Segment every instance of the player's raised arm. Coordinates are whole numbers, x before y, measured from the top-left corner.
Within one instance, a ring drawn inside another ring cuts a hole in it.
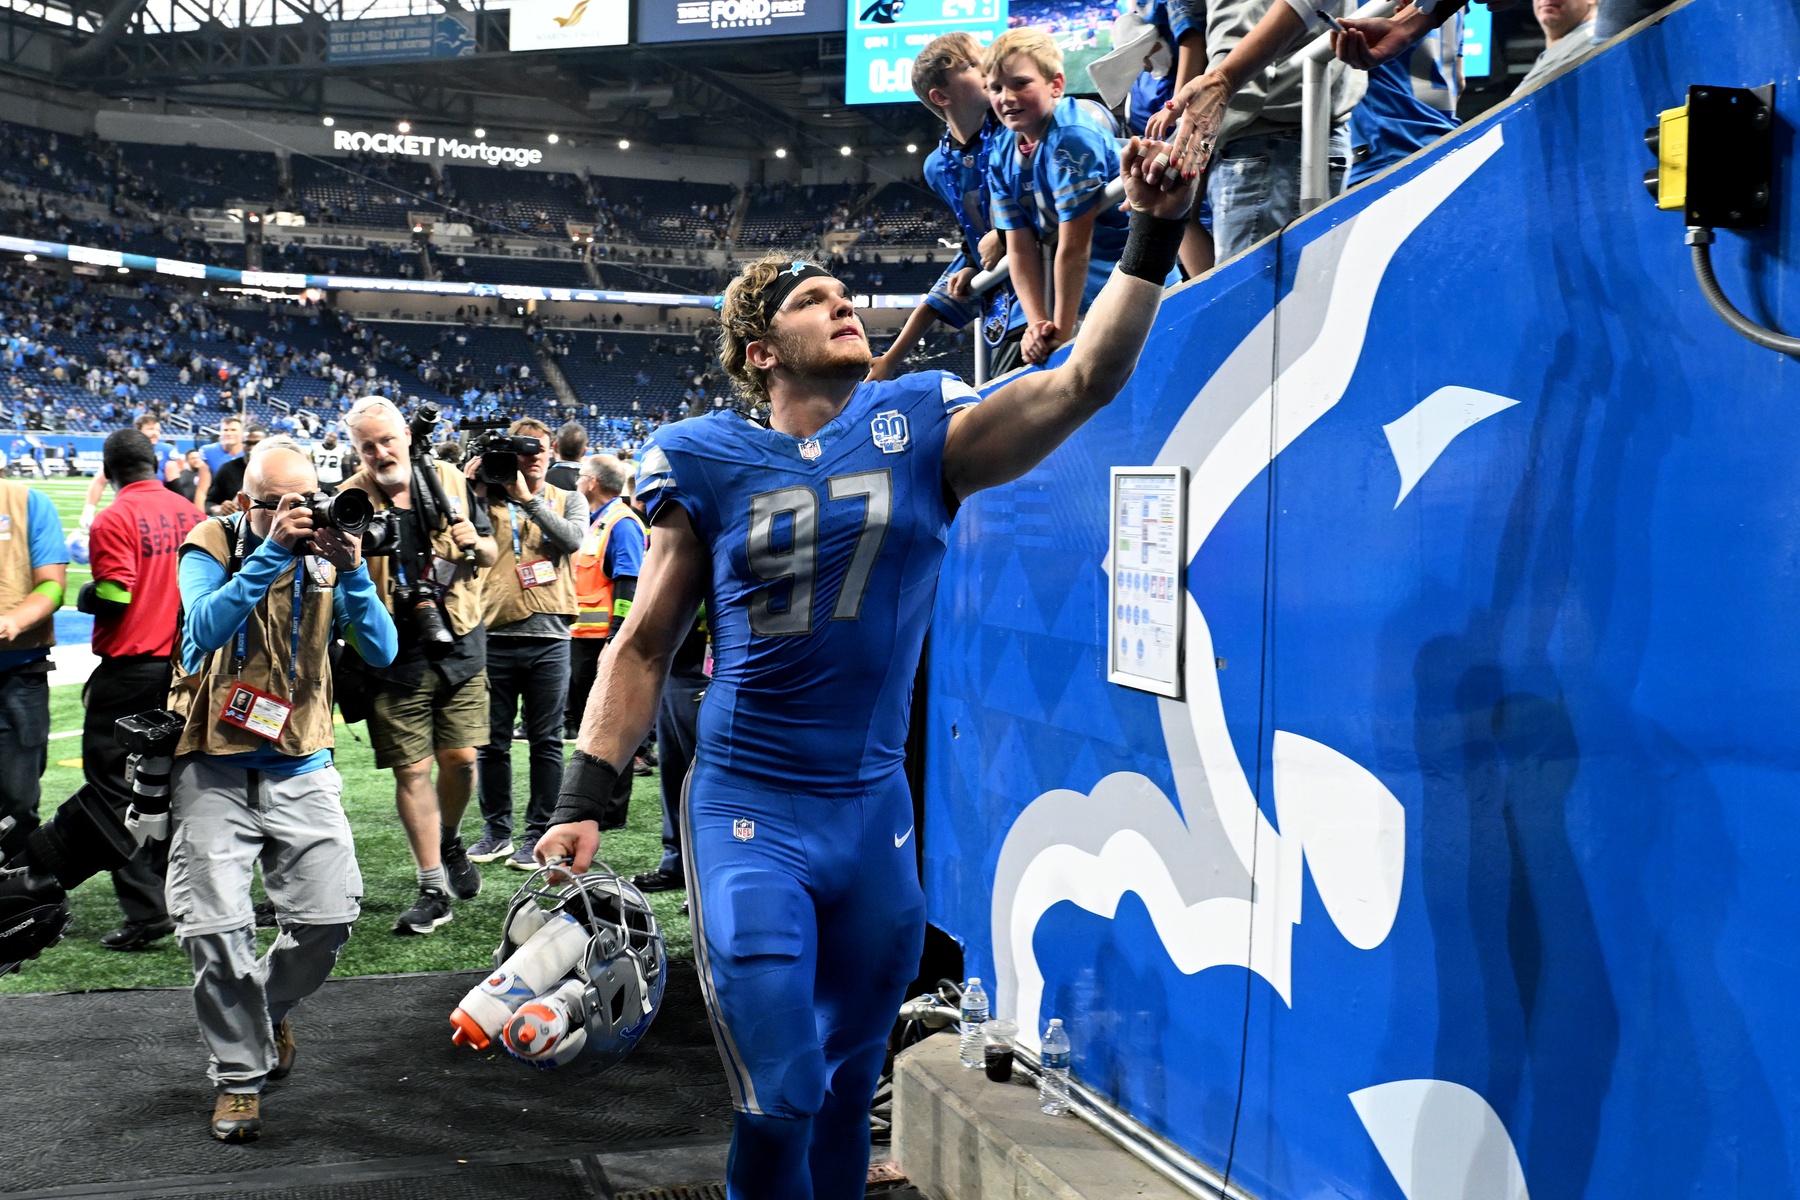
[[[1121,172],[1131,213],[1129,239],[1115,271],[1091,307],[1068,358],[1055,369],[1029,373],[1001,387],[981,403],[954,414],[946,438],[943,470],[946,484],[958,498],[1016,479],[1038,464],[1084,422],[1115,397],[1132,374],[1160,304],[1164,281],[1175,262],[1194,195],[1194,183],[1167,193],[1144,179],[1144,171],[1160,154],[1168,162],[1166,144],[1133,138],[1121,153]]]
[[[576,753],[570,758],[550,828],[536,846],[539,863],[558,857],[571,858],[574,872],[585,872],[597,851],[600,829],[623,826],[632,757],[653,723],[671,659],[692,626],[705,594],[710,565],[707,551],[679,503],[667,502],[657,509],[631,613],[601,657],[597,680],[586,702]]]

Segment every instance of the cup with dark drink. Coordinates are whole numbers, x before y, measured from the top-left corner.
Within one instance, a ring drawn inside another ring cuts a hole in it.
[[[1014,1061],[1014,1048],[1018,1027],[1016,1022],[1002,1019],[986,1021],[982,1026],[984,1042],[984,1064],[986,1075],[990,1080],[1002,1083],[1009,1082],[1012,1077]]]

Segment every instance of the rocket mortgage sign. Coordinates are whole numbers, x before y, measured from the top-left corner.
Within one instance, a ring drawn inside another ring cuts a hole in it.
[[[458,139],[427,135],[338,130],[333,130],[333,149],[341,151],[393,154],[429,160],[434,159],[451,160],[495,166],[532,166],[543,162],[545,151],[534,147],[498,145],[484,141],[468,142]]]

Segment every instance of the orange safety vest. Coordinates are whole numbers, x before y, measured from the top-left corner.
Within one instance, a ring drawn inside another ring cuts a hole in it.
[[[604,570],[606,551],[613,529],[621,520],[628,519],[643,532],[642,521],[630,506],[621,501],[609,504],[592,520],[581,547],[571,560],[578,612],[575,623],[570,632],[572,637],[604,639],[608,634],[613,606],[614,580]]]

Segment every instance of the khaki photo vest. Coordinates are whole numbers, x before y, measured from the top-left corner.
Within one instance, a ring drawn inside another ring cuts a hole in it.
[[[457,564],[457,571],[443,599],[443,606],[454,634],[460,638],[482,621],[484,579],[477,571],[472,551],[466,552],[456,545],[448,530],[450,519],[447,513],[445,529],[429,531],[429,543],[434,554]],[[472,502],[463,475],[454,465],[439,461],[433,463],[446,496],[457,504],[465,517]],[[392,557],[366,557],[365,561],[377,593],[393,614],[392,589],[398,583]],[[365,466],[343,483],[339,490],[354,488],[369,494],[378,512],[393,506],[370,471]],[[414,495],[413,500],[416,512],[418,498]]]
[[[30,491],[25,485],[10,481],[0,481],[0,612],[9,611],[24,601],[35,587],[31,562],[28,507]],[[31,650],[54,645],[54,618],[49,618],[27,630],[14,640],[0,640],[0,651]]]
[[[168,707],[187,720],[176,754],[200,753],[228,756],[272,747],[287,756],[302,757],[333,746],[332,682],[329,658],[336,570],[324,564],[330,582],[322,587],[306,569],[306,559],[296,558],[293,566],[282,572],[245,621],[245,657],[240,671],[233,671],[239,638],[235,634],[220,647],[207,654],[198,670],[190,674],[180,666],[179,643]],[[230,698],[233,685],[242,682],[294,705],[279,740],[272,741],[218,719]],[[215,519],[197,525],[184,541],[183,553],[204,552],[228,568],[237,527]],[[293,669],[293,625],[294,571],[304,574],[298,669]]]
[[[520,621],[532,613],[547,613],[574,617],[577,613],[573,575],[569,557],[547,543],[539,526],[520,509],[513,509],[504,498],[497,503],[490,502],[490,514],[500,554],[483,589],[484,619],[490,630]],[[516,568],[519,562],[549,560],[557,568],[556,582],[527,589],[521,585]],[[547,483],[539,495],[555,514],[561,515],[567,493]],[[521,554],[515,557],[512,519],[517,515]]]

